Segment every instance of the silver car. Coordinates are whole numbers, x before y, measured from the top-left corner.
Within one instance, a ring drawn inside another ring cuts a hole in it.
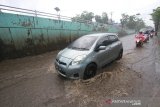
[[[56,58],[55,65],[56,71],[61,75],[68,78],[77,79],[81,78],[82,79],[88,79],[96,75],[98,69],[111,62],[112,61],[117,59],[118,60],[122,58],[123,52],[123,48],[122,43],[119,39],[116,33],[98,33],[96,34],[91,34],[83,36],[79,38],[72,43],[67,47],[59,52]]]

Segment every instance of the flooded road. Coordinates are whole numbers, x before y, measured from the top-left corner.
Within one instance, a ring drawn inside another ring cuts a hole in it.
[[[87,80],[72,80],[66,79],[58,75],[55,71],[54,64],[53,66],[54,59],[58,51],[56,51],[36,56],[32,56],[18,59],[4,61],[0,62],[0,107],[62,107],[104,107],[108,106],[107,99],[117,99],[121,100],[124,98],[134,100],[134,99],[141,100],[141,106],[146,107],[159,107],[160,105],[160,61],[159,57],[160,55],[159,48],[157,42],[157,38],[155,37],[152,39],[141,48],[135,48],[134,35],[129,35],[121,38],[124,48],[124,54],[122,60],[114,62],[110,64],[98,71],[99,73],[94,78]],[[110,104],[109,107],[116,106],[120,106],[120,104]],[[127,103],[124,107],[129,105]]]

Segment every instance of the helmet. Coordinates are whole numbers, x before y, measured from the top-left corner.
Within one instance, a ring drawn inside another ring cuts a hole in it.
[[[142,31],[140,31],[139,34],[142,34]]]

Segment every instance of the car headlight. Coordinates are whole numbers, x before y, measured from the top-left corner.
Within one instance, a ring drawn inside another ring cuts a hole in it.
[[[71,65],[75,65],[79,64],[83,61],[86,56],[87,55],[79,55],[81,56],[77,56],[71,63]]]

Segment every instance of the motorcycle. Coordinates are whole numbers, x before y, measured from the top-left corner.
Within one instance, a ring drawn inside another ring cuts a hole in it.
[[[152,34],[151,32],[150,37],[153,38],[153,33]]]
[[[150,32],[150,36],[152,39],[155,34],[155,32],[153,31]]]
[[[136,47],[142,47],[143,45],[143,40],[144,42],[143,38],[139,37],[136,35],[135,36]]]

